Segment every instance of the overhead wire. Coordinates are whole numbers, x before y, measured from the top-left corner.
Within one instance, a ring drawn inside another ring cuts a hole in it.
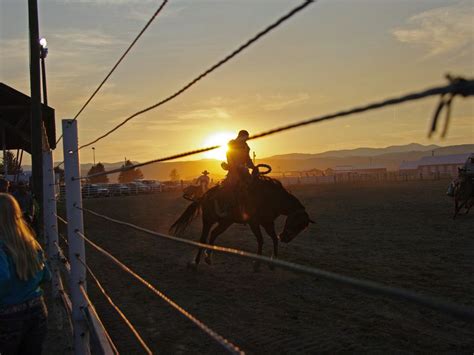
[[[81,145],[78,149],[79,150],[94,144],[105,138],[123,126],[132,119],[156,108],[170,101],[183,93],[209,74],[229,61],[244,50],[277,27],[312,3],[317,0],[305,0],[303,3],[296,7],[260,32],[236,49],[224,58],[203,72],[174,93],[162,100],[127,117],[121,122],[105,133],[93,140],[85,144]]]
[[[76,120],[92,100],[102,87],[119,65],[139,39],[148,28],[162,10],[166,4],[167,4],[168,0],[164,0],[145,25],[132,42],[128,47],[109,72],[92,94],[86,101],[74,117],[73,120]],[[56,145],[62,140],[63,134],[56,140]]]
[[[450,94],[453,97],[457,95],[465,97],[474,96],[474,80],[470,80],[460,78],[456,81],[453,81],[446,85],[434,87],[396,97],[394,97],[349,109],[311,118],[265,131],[251,136],[249,140],[257,139],[311,124],[314,124],[368,111],[398,104],[411,101],[419,100],[427,97]],[[211,147],[203,148],[152,160],[126,166],[80,177],[74,179],[86,179],[130,170],[155,163],[173,160],[217,149],[222,146],[216,145]],[[434,120],[437,120],[439,113],[438,108],[435,113]],[[435,123],[432,129],[436,129]]]

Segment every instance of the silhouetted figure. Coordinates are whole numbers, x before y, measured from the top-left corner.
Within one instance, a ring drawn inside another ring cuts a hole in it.
[[[223,168],[227,169],[228,173],[223,183],[223,188],[225,200],[220,203],[224,205],[224,213],[228,213],[237,204],[242,210],[245,203],[245,197],[247,186],[251,178],[251,176],[248,169],[254,169],[255,167],[250,156],[250,149],[247,143],[250,134],[245,130],[240,130],[236,139],[229,141],[227,155],[227,164],[223,164]]]
[[[203,174],[196,179],[196,181],[197,183],[200,188],[200,196],[201,196],[209,189],[210,179],[208,175],[211,174],[206,170],[205,170],[200,174]]]
[[[190,201],[195,201],[199,199],[208,191],[210,182],[210,178],[208,177],[209,173],[206,169],[195,181],[196,185],[189,185],[183,189],[183,198],[184,198]]]
[[[31,224],[35,215],[35,211],[33,199],[30,191],[28,191],[26,184],[21,180],[17,185],[17,190],[13,194],[19,204],[24,217],[26,221]]]
[[[7,193],[9,192],[9,188],[10,184],[9,181],[3,178],[0,178],[0,193]]]
[[[229,141],[227,155],[227,166],[228,172],[226,180],[226,183],[233,186],[241,181],[247,181],[250,177],[248,169],[253,169],[254,165],[250,155],[250,149],[247,143],[250,134],[245,130],[240,130],[236,139]]]

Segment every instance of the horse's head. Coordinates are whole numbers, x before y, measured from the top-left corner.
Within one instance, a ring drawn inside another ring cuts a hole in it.
[[[289,214],[286,220],[284,228],[282,232],[279,236],[280,241],[285,242],[283,243],[288,243],[294,239],[300,232],[307,228],[310,223],[315,223],[310,218],[307,212],[303,209],[292,212]]]

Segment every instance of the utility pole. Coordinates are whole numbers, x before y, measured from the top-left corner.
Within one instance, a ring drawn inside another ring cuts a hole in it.
[[[30,81],[31,103],[31,146],[33,185],[33,191],[37,202],[40,206],[38,220],[42,222],[42,216],[43,206],[42,189],[43,185],[42,180],[42,129],[43,125],[42,120],[41,91],[40,68],[40,57],[39,28],[37,0],[28,0],[29,24],[30,58]]]

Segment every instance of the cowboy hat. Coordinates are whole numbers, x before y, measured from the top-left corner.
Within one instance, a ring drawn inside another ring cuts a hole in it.
[[[200,174],[205,175],[211,174],[206,170],[205,170]]]

